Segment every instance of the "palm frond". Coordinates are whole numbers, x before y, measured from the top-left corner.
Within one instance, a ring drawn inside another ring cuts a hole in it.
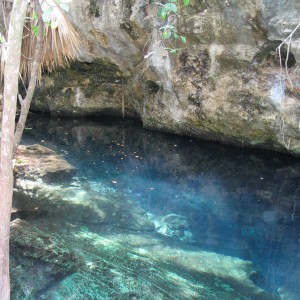
[[[68,65],[69,62],[79,57],[81,53],[81,40],[71,23],[64,14],[62,10],[54,0],[47,0],[47,3],[53,8],[49,24],[58,24],[55,28],[48,25],[45,26],[45,30],[43,44],[42,59],[39,74],[40,79],[43,70],[53,71],[54,69]],[[20,76],[26,81],[29,77],[32,69],[36,37],[35,33],[37,24],[37,20],[35,21],[33,17],[34,9],[29,6],[23,33],[22,54],[20,68]],[[5,56],[2,48],[2,56],[0,49],[1,61],[1,70],[4,70]]]

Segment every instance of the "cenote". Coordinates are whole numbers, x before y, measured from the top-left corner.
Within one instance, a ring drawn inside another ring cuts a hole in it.
[[[299,221],[300,193],[300,161],[290,156],[259,150],[248,150],[145,130],[137,121],[112,119],[89,120],[55,119],[31,116],[22,143],[27,144],[39,143],[62,155],[71,164],[77,168],[77,174],[69,181],[49,184],[48,192],[36,200],[41,210],[39,214],[21,214],[17,216],[48,235],[50,240],[57,241],[57,256],[62,256],[66,248],[73,252],[60,266],[62,270],[56,272],[47,268],[47,260],[41,263],[38,257],[20,257],[12,250],[13,286],[11,299],[86,299],[207,299],[211,300],[274,299],[299,300],[300,261],[300,225]]]

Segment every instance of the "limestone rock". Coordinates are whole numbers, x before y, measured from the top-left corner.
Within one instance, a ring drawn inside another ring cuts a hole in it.
[[[26,222],[16,218],[11,224],[10,253],[10,259],[11,287],[12,299],[33,299],[37,292],[48,286],[51,283],[55,282],[58,278],[62,278],[76,271],[82,264],[81,258],[76,256],[74,252],[70,250],[65,242],[38,229]]]
[[[17,179],[15,186],[13,200],[13,206],[16,211],[29,213],[32,212],[38,213],[41,215],[46,214],[57,219],[93,224],[108,223],[114,226],[133,230],[150,231],[154,230],[153,222],[149,221],[144,210],[132,201],[121,195],[112,193],[106,195],[93,191],[88,185],[80,184],[76,182],[72,182],[65,186],[59,185],[50,185],[40,182],[21,179]]]
[[[76,169],[72,166],[62,157],[58,155],[53,151],[39,144],[25,146],[23,145],[19,145],[16,155],[14,171],[17,177],[20,177],[30,179],[36,179],[40,178],[47,181],[52,181],[61,182],[69,179],[76,173]]]
[[[56,115],[125,115],[140,118],[146,128],[165,131],[242,146],[260,147],[287,152],[297,155],[300,153],[299,125],[300,111],[299,100],[299,81],[295,65],[300,58],[299,33],[295,34],[291,47],[292,52],[288,62],[290,75],[294,83],[294,89],[287,85],[285,73],[281,69],[275,48],[283,41],[299,22],[299,3],[295,0],[284,1],[258,0],[236,1],[232,0],[192,1],[190,6],[185,9],[180,6],[180,17],[178,21],[178,31],[187,38],[187,43],[179,46],[183,50],[176,56],[170,55],[163,47],[158,28],[162,25],[156,14],[157,7],[149,4],[147,0],[125,1],[95,0],[91,1],[75,0],[70,5],[69,15],[83,39],[85,50],[80,62],[74,63],[68,70],[61,70],[45,76],[36,94],[32,109],[39,111],[44,111]],[[179,47],[175,43],[171,42],[169,47]],[[283,50],[282,56],[284,61],[287,54]]]
[[[21,180],[17,180],[16,186],[13,197],[13,206],[20,211],[32,211],[36,209],[40,211],[41,213],[49,215],[56,218],[62,218],[66,220],[70,220],[79,222],[100,223],[104,221],[106,217],[105,213],[99,208],[87,194],[83,195],[81,191],[75,189],[58,186],[49,185],[41,183]]]
[[[239,299],[273,300],[278,299],[258,288],[249,278],[254,270],[251,262],[209,252],[201,251],[197,248],[183,246],[177,243],[173,245],[163,238],[158,238],[148,233],[116,234],[109,230],[106,238],[104,231],[100,235],[73,226],[72,234],[66,235],[66,241],[72,241],[85,257],[86,263],[85,267],[42,292],[45,299],[53,299],[61,297],[66,298],[71,297],[77,300],[84,298],[91,299],[109,299],[113,297],[117,299],[187,299],[199,299],[204,298],[209,300],[222,299],[226,300]]]

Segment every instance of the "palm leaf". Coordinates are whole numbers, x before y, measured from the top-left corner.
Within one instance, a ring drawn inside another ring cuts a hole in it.
[[[57,4],[55,0],[47,0],[47,3],[54,8],[53,9],[50,18],[50,24],[56,24],[58,27],[52,28],[46,24],[45,29],[45,37],[43,41],[42,61],[39,73],[39,78],[40,78],[43,70],[47,70],[50,72],[59,67],[67,66],[71,60],[74,60],[80,56],[82,43],[78,34],[70,22],[64,14],[62,9]],[[28,7],[27,20],[25,24],[23,33],[22,54],[20,68],[20,75],[25,80],[29,79],[32,68],[36,38],[35,32],[37,23],[37,20],[33,21],[33,15],[34,11],[32,7]],[[1,70],[4,70],[5,56],[3,46],[1,51],[0,49],[1,61]]]

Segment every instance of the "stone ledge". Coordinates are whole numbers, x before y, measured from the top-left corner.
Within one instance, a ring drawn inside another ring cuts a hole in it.
[[[40,178],[44,181],[53,182],[57,182],[66,181],[73,177],[76,172],[76,168],[71,165],[62,157],[58,155],[53,151],[43,146],[38,144],[24,146],[24,145],[19,146],[16,154],[14,172],[16,177],[20,177],[28,179],[36,179]]]

